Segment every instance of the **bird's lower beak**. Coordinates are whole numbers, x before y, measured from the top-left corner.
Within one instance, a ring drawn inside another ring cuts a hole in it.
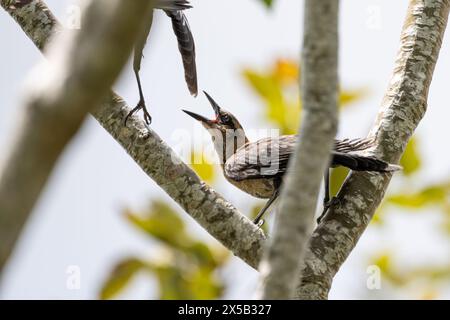
[[[186,110],[181,110],[193,118],[203,123],[203,124],[211,126],[212,125],[214,121],[212,120],[210,120],[200,115]]]

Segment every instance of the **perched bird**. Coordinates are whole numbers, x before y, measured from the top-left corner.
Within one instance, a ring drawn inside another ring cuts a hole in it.
[[[216,152],[219,157],[224,176],[231,183],[243,191],[255,197],[270,199],[258,214],[254,221],[256,225],[271,205],[277,198],[287,169],[289,160],[294,151],[298,135],[284,135],[276,137],[264,138],[254,142],[249,141],[241,125],[235,116],[221,108],[208,94],[204,92],[215,112],[215,118],[210,120],[193,112],[182,110],[195,119],[201,122],[211,135]],[[400,170],[400,166],[391,164],[364,153],[375,144],[372,139],[335,140],[331,156],[330,167],[344,166],[356,171],[388,172]],[[323,216],[328,208],[336,199],[330,199],[329,192],[329,169],[327,169],[324,176],[325,190]]]
[[[197,77],[195,54],[195,45],[193,36],[190,29],[188,21],[182,10],[192,8],[188,0],[154,0],[154,8],[163,10],[171,20],[174,33],[177,39],[178,45],[182,58],[186,82],[191,95],[197,96],[198,92]],[[135,74],[139,92],[139,101],[136,106],[125,118],[125,124],[130,116],[136,112],[142,109],[144,114],[144,119],[147,124],[151,124],[151,117],[147,109],[139,73],[143,56],[143,51],[149,34],[151,29],[153,18],[153,12],[150,12],[149,18],[146,22],[146,24],[141,36],[137,42],[134,49],[133,69]]]

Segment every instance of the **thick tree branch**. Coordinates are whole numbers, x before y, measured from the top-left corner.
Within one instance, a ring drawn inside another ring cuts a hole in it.
[[[136,39],[140,32],[143,19],[147,17],[152,7],[148,0],[141,0],[126,4],[119,0],[97,0],[89,2],[83,12],[83,28],[79,31],[62,32],[48,52],[49,62],[41,64],[29,77],[23,100],[20,117],[6,153],[4,162],[0,167],[0,233],[2,237],[0,244],[0,270],[9,255],[20,231],[32,210],[58,158],[67,144],[78,130],[88,112],[101,103],[129,57]],[[22,6],[28,1],[15,1],[14,9]]]
[[[377,146],[373,152],[379,157],[393,163],[398,162],[409,139],[425,113],[429,88],[441,45],[448,18],[450,4],[450,0],[414,0],[410,2],[401,36],[401,44],[390,83],[382,103],[379,116],[369,135],[376,138]],[[307,299],[326,299],[334,276],[353,249],[372,218],[375,211],[382,200],[391,178],[390,173],[385,175],[352,172],[339,192],[340,204],[333,206],[314,233],[308,250],[300,284],[297,289],[297,297]]]
[[[262,254],[262,244],[265,239],[264,233],[211,188],[199,179],[197,175],[175,155],[173,151],[159,137],[156,133],[149,128],[137,117],[131,117],[125,128],[123,121],[130,109],[118,95],[112,93],[99,108],[93,111],[93,115],[108,132],[115,138],[150,177],[158,184],[198,222],[213,236],[236,255],[252,266],[256,268]],[[2,0],[1,5],[16,21],[35,44],[42,49],[56,30],[61,28],[55,18],[42,0],[29,0],[27,5],[19,8],[12,8],[8,5],[8,1]]]
[[[325,171],[329,165],[331,150],[337,129],[338,68],[338,16],[339,0],[306,0],[304,15],[304,35],[302,57],[302,103],[304,110],[300,132],[301,139],[298,144],[283,185],[279,210],[275,222],[274,235],[260,269],[262,274],[263,286],[262,299],[286,299],[294,297],[297,275],[304,255],[306,246],[310,239],[320,186]]]

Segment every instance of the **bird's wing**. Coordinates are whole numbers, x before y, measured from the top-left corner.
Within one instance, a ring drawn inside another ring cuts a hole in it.
[[[227,160],[224,167],[225,175],[229,178],[238,181],[249,179],[271,178],[282,177],[287,169],[289,160],[291,155],[294,151],[297,136],[293,135],[289,136],[281,136],[277,138],[267,138],[256,141],[258,142],[249,143],[238,149],[236,153]],[[400,170],[399,166],[392,165],[384,161],[371,156],[364,155],[360,152],[371,148],[374,143],[373,139],[347,139],[343,140],[336,140],[331,154],[332,158],[331,163],[332,166],[344,166],[356,171],[367,171],[386,172]]]
[[[192,96],[197,96],[198,92],[196,61],[195,44],[193,36],[187,19],[183,12],[179,10],[164,10],[167,15],[171,18],[172,24],[173,29],[177,39],[178,45],[179,50],[181,54],[184,68],[185,78],[188,88]]]
[[[296,136],[282,136],[274,138],[265,138],[252,143],[248,143],[242,147],[238,149],[236,153],[227,160],[224,167],[225,175],[229,178],[238,181],[249,179],[272,178],[283,176],[286,170],[290,156],[293,152],[295,147]]]
[[[336,139],[334,144],[333,151],[344,153],[348,153],[361,151],[366,150],[374,146],[375,139],[371,138],[359,138],[357,139],[348,139],[338,140]]]

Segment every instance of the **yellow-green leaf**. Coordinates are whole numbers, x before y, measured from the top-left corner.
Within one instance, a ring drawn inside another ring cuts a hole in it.
[[[345,107],[353,103],[366,97],[367,95],[367,90],[363,88],[358,88],[360,89],[341,89],[340,91],[339,102],[340,108]]]
[[[177,247],[182,247],[189,244],[190,240],[185,231],[184,222],[172,208],[163,202],[159,201],[155,201],[147,212],[143,215],[139,215],[128,212],[126,214],[127,218],[136,226],[150,235],[167,244]]]
[[[388,197],[387,201],[392,204],[405,207],[417,209],[422,208],[428,205],[435,205],[444,204],[446,200],[450,190],[447,184],[431,186],[424,188],[424,189],[414,193],[404,193],[392,195]]]
[[[134,258],[130,258],[122,261],[116,265],[107,279],[104,283],[102,287],[99,295],[101,299],[111,299],[117,296],[128,284],[134,275],[143,268],[144,264],[138,259]]]
[[[207,158],[202,152],[193,152],[191,155],[191,163],[190,165],[195,172],[199,175],[201,179],[209,183],[213,183],[216,177],[216,174],[214,165],[212,160]]]
[[[419,170],[421,166],[421,161],[419,153],[418,146],[417,138],[414,137],[410,139],[410,140],[406,147],[405,151],[401,158],[400,163],[400,164],[403,168],[402,173],[407,176]]]

